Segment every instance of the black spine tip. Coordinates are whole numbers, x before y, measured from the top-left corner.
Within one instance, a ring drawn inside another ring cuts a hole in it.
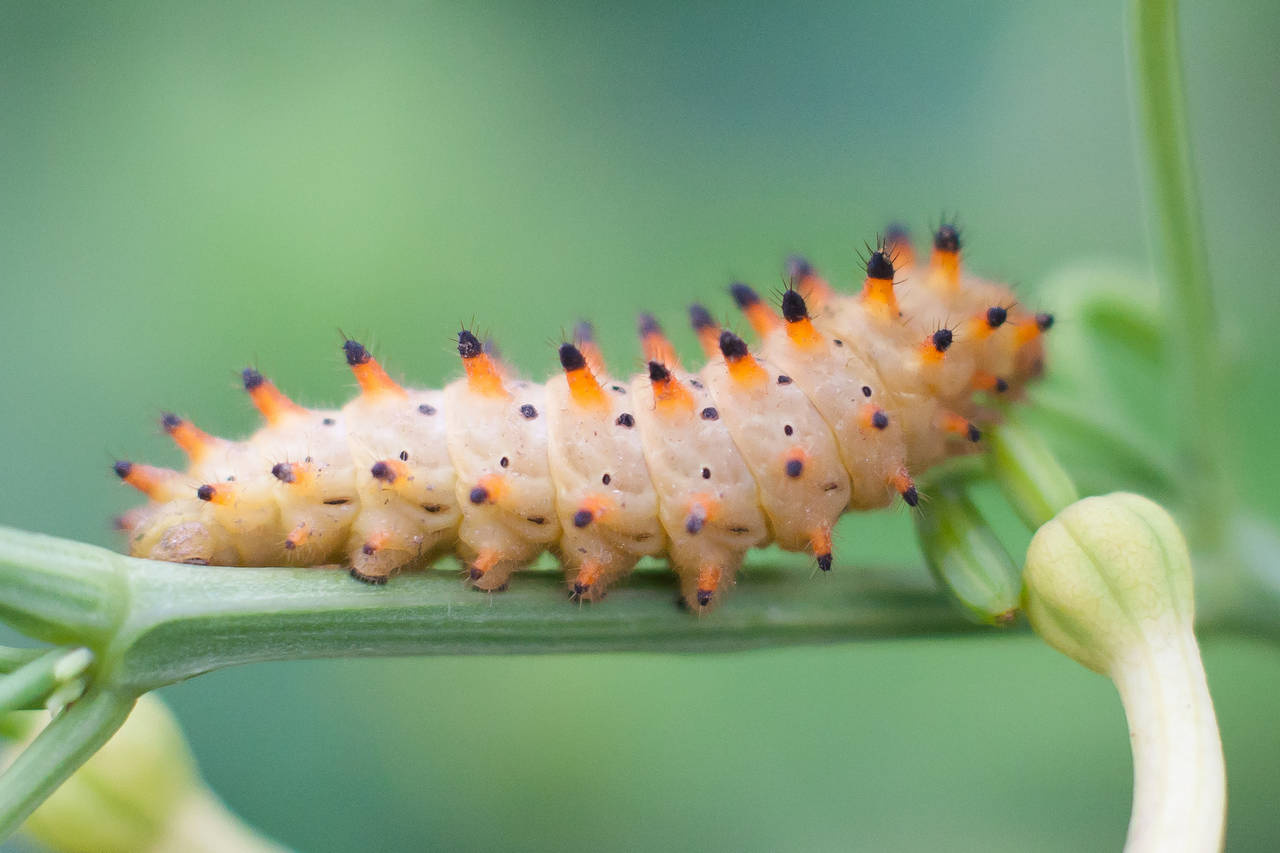
[[[799,478],[803,472],[803,461],[798,459],[791,459],[786,462],[785,469],[786,475],[791,478]]]
[[[944,224],[934,233],[934,248],[939,251],[955,253],[960,251],[961,247],[961,241],[958,229],[952,224]]]
[[[714,592],[713,590],[698,589],[696,592],[696,600],[699,606],[706,607],[710,605]]]
[[[997,393],[1003,393],[1009,390],[1009,385],[1007,380],[1001,377],[996,377],[994,388]]]
[[[285,483],[293,483],[295,479],[294,471],[292,465],[285,463],[277,463],[272,467],[271,472],[274,477],[278,480]]]
[[[799,292],[793,289],[789,289],[783,294],[781,305],[783,315],[787,322],[798,322],[808,317],[806,304]]]
[[[579,598],[588,592],[589,587],[579,582],[575,581],[572,588],[572,594],[575,599]]]
[[[690,513],[686,520],[685,529],[691,535],[696,535],[702,530],[705,524],[705,517],[700,513]]]
[[[1007,310],[1001,306],[991,306],[986,313],[986,322],[991,329],[996,329],[1003,325],[1007,319]]]
[[[725,329],[720,335],[719,344],[720,349],[726,360],[733,361],[746,357],[748,354],[748,348],[745,342],[740,337]]]
[[[716,324],[708,310],[700,304],[694,304],[689,307],[689,313],[691,324],[694,329],[699,331],[706,328],[715,328]]]
[[[730,285],[730,292],[734,300],[738,307],[744,309],[760,301],[759,297],[752,288],[744,283],[739,282],[735,282]]]
[[[649,377],[652,382],[664,382],[670,379],[670,374],[666,367],[660,363],[655,361],[650,361],[648,364]]]
[[[818,554],[816,557],[819,569],[826,572],[831,570],[833,562],[832,554],[828,553],[823,554]]]
[[[785,260],[784,271],[790,281],[795,282],[799,281],[808,276],[813,274],[813,269],[808,260],[799,255],[792,255]]]
[[[583,528],[589,525],[594,519],[594,515],[590,510],[584,509],[580,509],[573,515],[573,523],[576,528]]]
[[[561,365],[565,371],[572,371],[582,369],[586,367],[586,362],[584,356],[577,347],[570,343],[563,343],[559,349],[559,357]]]
[[[967,437],[970,442],[977,443],[981,438],[981,432],[978,427],[971,423],[968,425],[967,432]]]
[[[251,391],[259,387],[265,382],[265,378],[260,372],[253,368],[245,368],[242,372],[242,379],[245,391]]]
[[[643,337],[662,334],[661,326],[653,315],[648,313],[642,313],[638,319],[638,324],[639,334]]]
[[[352,340],[346,340],[343,345],[345,356],[349,366],[355,366],[367,363],[371,357],[368,351],[363,345],[356,341]]]
[[[133,462],[122,460],[116,462],[113,467],[113,471],[119,478],[124,479],[130,475],[133,467]]]
[[[377,552],[378,548],[373,544],[365,542],[362,546],[362,553],[366,556],[372,556]],[[363,576],[360,580],[364,580]]]
[[[872,414],[871,422],[873,427],[878,430],[883,430],[887,428],[889,424],[889,416],[882,410],[878,410]]]
[[[945,352],[949,349],[953,342],[954,336],[951,330],[943,328],[935,331],[931,337],[933,347],[940,353]]]
[[[469,498],[472,503],[478,505],[486,503],[489,498],[489,493],[487,489],[482,486],[476,486],[470,491]]]
[[[297,545],[296,542],[291,539],[286,539],[284,543],[284,548],[291,551],[296,549]]]
[[[885,231],[885,243],[889,246],[904,245],[910,243],[910,231],[904,224],[894,222],[888,225]]]
[[[1043,332],[1047,331],[1053,326],[1055,321],[1053,315],[1048,313],[1041,313],[1036,315],[1035,320],[1037,327]]]
[[[210,501],[214,498],[215,491],[214,486],[207,484],[200,486],[197,490],[197,497],[203,501]]]
[[[464,329],[458,332],[458,351],[460,356],[465,359],[477,357],[481,355],[483,351],[483,346],[476,336],[470,331]]]
[[[167,432],[171,432],[179,427],[183,421],[180,417],[172,413],[164,413],[161,419],[161,423],[163,427]]]
[[[901,497],[907,505],[914,508],[918,505],[919,499],[918,491],[914,485],[911,485],[901,492]]]
[[[371,467],[370,472],[373,478],[390,483],[395,481],[395,474],[391,467],[384,461],[377,461]]]
[[[484,575],[484,570],[474,566],[469,568],[468,574],[470,579],[474,581],[481,579]]]
[[[868,259],[866,267],[866,277],[872,279],[893,281],[895,274],[894,266],[887,252],[883,250],[872,251]]]

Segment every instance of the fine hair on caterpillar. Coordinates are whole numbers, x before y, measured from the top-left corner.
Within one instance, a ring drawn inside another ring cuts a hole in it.
[[[515,572],[549,550],[562,562],[571,598],[596,601],[646,556],[664,556],[679,577],[684,602],[697,612],[712,606],[733,583],[746,551],[769,544],[810,553],[823,571],[833,567],[832,530],[841,513],[921,501],[913,477],[953,455],[978,451],[992,397],[1017,397],[1043,364],[1042,338],[1053,317],[1023,310],[1006,286],[975,277],[962,267],[960,231],[945,223],[935,231],[928,257],[918,255],[904,228],[893,226],[866,251],[862,288],[849,294],[836,291],[803,257],[788,258],[777,308],[740,281],[728,289],[754,333],[755,344],[719,325],[705,306],[692,305],[688,316],[708,361],[698,370],[685,368],[654,315],[642,315],[638,324],[646,370],[628,380],[611,378],[590,326],[580,323],[558,352],[561,371],[541,385],[514,378],[492,344],[464,327],[455,338],[464,375],[441,390],[412,390],[392,380],[364,344],[346,337],[341,348],[361,390],[338,411],[310,410],[293,402],[257,369],[244,369],[243,384],[266,424],[245,442],[208,435],[184,417],[165,413],[161,425],[190,458],[185,472],[120,460],[113,471],[150,500],[121,519],[132,555],[174,562],[237,566],[344,566],[355,579],[376,585],[453,552],[465,563],[467,582],[481,590],[501,590]],[[940,327],[923,318],[950,318]]]

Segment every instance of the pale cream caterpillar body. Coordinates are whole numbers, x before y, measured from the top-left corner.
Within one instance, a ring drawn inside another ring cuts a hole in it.
[[[898,233],[869,254],[862,291],[839,294],[802,259],[792,258],[779,315],[744,284],[730,289],[760,340],[754,350],[695,304],[689,314],[709,361],[696,373],[684,369],[655,321],[645,316],[640,326],[648,372],[627,381],[610,378],[587,326],[559,350],[562,372],[541,385],[517,380],[464,328],[457,337],[465,375],[441,390],[408,390],[392,380],[359,342],[346,340],[343,348],[362,392],[339,411],[314,411],[294,404],[253,368],[244,370],[244,384],[267,424],[243,443],[209,436],[184,419],[166,414],[162,424],[191,459],[185,472],[119,461],[116,473],[151,499],[122,519],[133,556],[198,564],[343,566],[357,579],[374,584],[453,552],[464,562],[471,585],[495,591],[548,548],[562,561],[571,598],[597,600],[644,556],[665,556],[680,579],[684,601],[695,611],[710,607],[733,581],[747,551],[774,542],[787,550],[811,552],[823,570],[832,568],[831,531],[842,512],[883,508],[897,497],[914,507],[919,499],[912,475],[981,444],[982,395],[1014,395],[1042,370],[1042,337],[1053,317],[1021,309],[1007,287],[973,277],[961,268],[959,235],[951,225],[937,230],[929,262],[917,265],[911,244]],[[937,318],[953,318],[953,329],[930,325]]]

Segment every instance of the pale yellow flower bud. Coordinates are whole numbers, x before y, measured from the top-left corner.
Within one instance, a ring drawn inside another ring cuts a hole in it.
[[[1135,776],[1134,801],[1126,851],[1209,851],[1221,849],[1225,814],[1225,775],[1217,724],[1193,630],[1194,609],[1191,566],[1187,546],[1174,520],[1158,505],[1138,495],[1119,493],[1074,502],[1039,529],[1029,546],[1024,574],[1024,606],[1034,628],[1050,645],[1084,665],[1113,679],[1120,693],[1130,727]]]

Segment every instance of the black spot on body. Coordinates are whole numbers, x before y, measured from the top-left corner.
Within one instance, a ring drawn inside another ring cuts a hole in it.
[[[791,478],[799,478],[803,472],[803,462],[798,459],[791,459],[786,461],[785,470],[786,475]]]
[[[703,467],[701,470],[701,477],[704,479],[711,479],[711,472],[709,468]]]
[[[573,523],[576,528],[583,528],[587,526],[593,521],[594,517],[591,511],[584,509],[580,509],[573,515]]]
[[[793,435],[794,431],[792,425],[788,424],[784,426],[784,433],[787,437]]]
[[[474,504],[479,505],[485,503],[489,498],[488,490],[481,486],[476,486],[469,492],[469,500]]]
[[[536,418],[538,414],[536,408],[529,404],[523,404],[519,410],[521,415],[526,419],[532,419]]]
[[[870,386],[865,385],[861,387],[861,391],[864,397],[871,397],[873,392]]]
[[[344,505],[350,502],[350,498],[334,498],[322,501],[325,505],[334,506],[339,506]]]
[[[877,410],[872,416],[871,422],[873,427],[878,430],[884,430],[889,424],[889,419],[886,413],[881,410]]]
[[[427,512],[433,514],[440,512],[443,508],[443,506],[439,504],[425,504],[421,507]]]
[[[326,417],[322,419],[322,425],[327,426],[333,426],[336,424],[336,420],[331,417]]]
[[[790,376],[782,374],[777,377],[777,384],[784,385],[791,384],[793,380]]]
[[[509,467],[510,461],[508,457],[504,456],[499,461],[500,467],[505,468]]]
[[[630,428],[634,426],[635,422],[634,418],[631,414],[623,412],[615,421],[616,424],[625,428]]]
[[[613,384],[615,385],[611,385],[611,390],[616,393],[621,394],[626,394],[625,388],[619,385]]]
[[[700,390],[704,387],[702,383],[697,379],[690,379],[689,382],[690,386],[696,389]]]
[[[426,416],[431,416],[437,414],[437,409],[432,405],[424,403],[418,406],[418,412]]]
[[[390,483],[395,481],[395,475],[390,466],[385,461],[378,461],[371,466],[370,472],[373,477],[378,480]]]
[[[408,461],[409,455],[407,450],[402,450],[399,455],[399,459],[402,461]]]
[[[610,485],[612,481],[612,477],[609,473],[605,473],[602,477],[602,484],[606,485]]]
[[[717,420],[719,416],[718,411],[715,407],[706,407],[701,412],[702,419],[707,420]]]

